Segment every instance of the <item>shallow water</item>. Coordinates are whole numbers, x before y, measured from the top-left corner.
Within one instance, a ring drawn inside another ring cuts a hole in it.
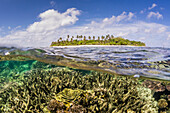
[[[170,49],[168,48],[133,47],[113,46],[105,46],[103,47],[60,47],[38,48],[12,48],[0,47],[0,112],[40,112],[45,113],[50,111],[53,112],[61,112],[62,110],[76,112],[112,112],[152,112],[154,113],[166,111],[168,112],[170,107]],[[147,80],[152,79],[154,80]]]
[[[0,50],[1,60],[37,60],[43,62],[60,66],[65,66],[78,69],[89,70],[94,70],[121,75],[128,75],[134,77],[142,77],[156,79],[165,80],[169,81],[170,79],[170,48],[166,48],[144,47],[137,47],[117,46],[106,46],[102,47],[60,47],[38,48],[24,48],[20,49],[16,48],[6,48],[1,47]]]

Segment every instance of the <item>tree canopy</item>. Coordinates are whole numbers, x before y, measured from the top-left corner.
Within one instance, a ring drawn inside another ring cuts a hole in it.
[[[79,36],[78,34],[74,40],[74,36],[73,35],[71,39],[68,37],[70,37],[68,34],[66,40],[61,40],[64,38],[60,37],[59,40],[56,41],[51,43],[51,46],[63,46],[78,45],[125,45],[140,46],[145,46],[145,43],[138,41],[131,41],[127,39],[125,39],[121,37],[114,37],[113,35],[109,36],[111,35],[101,36],[102,37],[98,36],[97,40],[94,35],[93,37],[92,35],[93,38],[90,37],[92,36],[88,36],[87,35],[88,38],[85,37],[87,36],[83,36],[81,35]]]

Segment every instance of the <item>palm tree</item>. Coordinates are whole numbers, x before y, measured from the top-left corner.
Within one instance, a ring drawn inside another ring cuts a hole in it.
[[[95,36],[93,36],[93,40],[95,40]]]
[[[59,45],[60,42],[58,38],[57,42]]]
[[[67,40],[66,38],[66,42],[69,42],[68,38]]]
[[[102,38],[103,41],[105,37],[104,36],[100,37]]]
[[[114,39],[114,37],[115,36],[111,35],[111,39]]]
[[[91,36],[87,37],[90,39],[88,40],[91,40]]]
[[[107,36],[106,34],[106,39],[104,40],[108,40],[110,37],[109,33]]]
[[[73,38],[75,37],[72,37],[71,40],[71,42],[73,42]]]
[[[83,40],[86,41],[86,37],[85,35]]]
[[[82,39],[83,37],[81,34],[80,38]]]
[[[62,37],[61,37],[58,39],[62,41]]]
[[[100,40],[100,37],[98,35],[98,40]]]
[[[68,40],[69,39],[69,35],[67,35]]]
[[[72,36],[72,39],[74,39],[74,36]]]
[[[107,34],[105,40],[109,39],[108,38],[108,35]]]

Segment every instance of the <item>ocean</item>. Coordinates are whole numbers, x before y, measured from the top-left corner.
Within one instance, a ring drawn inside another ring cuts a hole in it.
[[[0,112],[4,113],[15,112],[26,112],[45,113],[52,112],[50,113],[64,112],[76,113],[97,112],[120,113],[127,112],[131,113],[140,112],[147,113],[170,112],[170,48],[154,47],[142,47],[120,46],[74,46],[72,47],[58,47],[26,48],[4,47],[0,47]]]

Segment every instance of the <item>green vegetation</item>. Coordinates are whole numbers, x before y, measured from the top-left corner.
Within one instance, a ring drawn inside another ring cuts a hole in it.
[[[112,34],[111,36],[109,35],[98,37],[97,36],[97,40],[95,36],[91,37],[91,36],[88,37],[80,35],[80,37],[78,34],[75,40],[74,36],[71,37],[68,35],[66,40],[62,40],[61,36],[57,42],[53,42],[52,41],[51,46],[63,46],[78,45],[125,45],[140,46],[145,46],[145,43],[138,41],[131,41],[127,39],[125,39],[121,37],[114,37]]]

